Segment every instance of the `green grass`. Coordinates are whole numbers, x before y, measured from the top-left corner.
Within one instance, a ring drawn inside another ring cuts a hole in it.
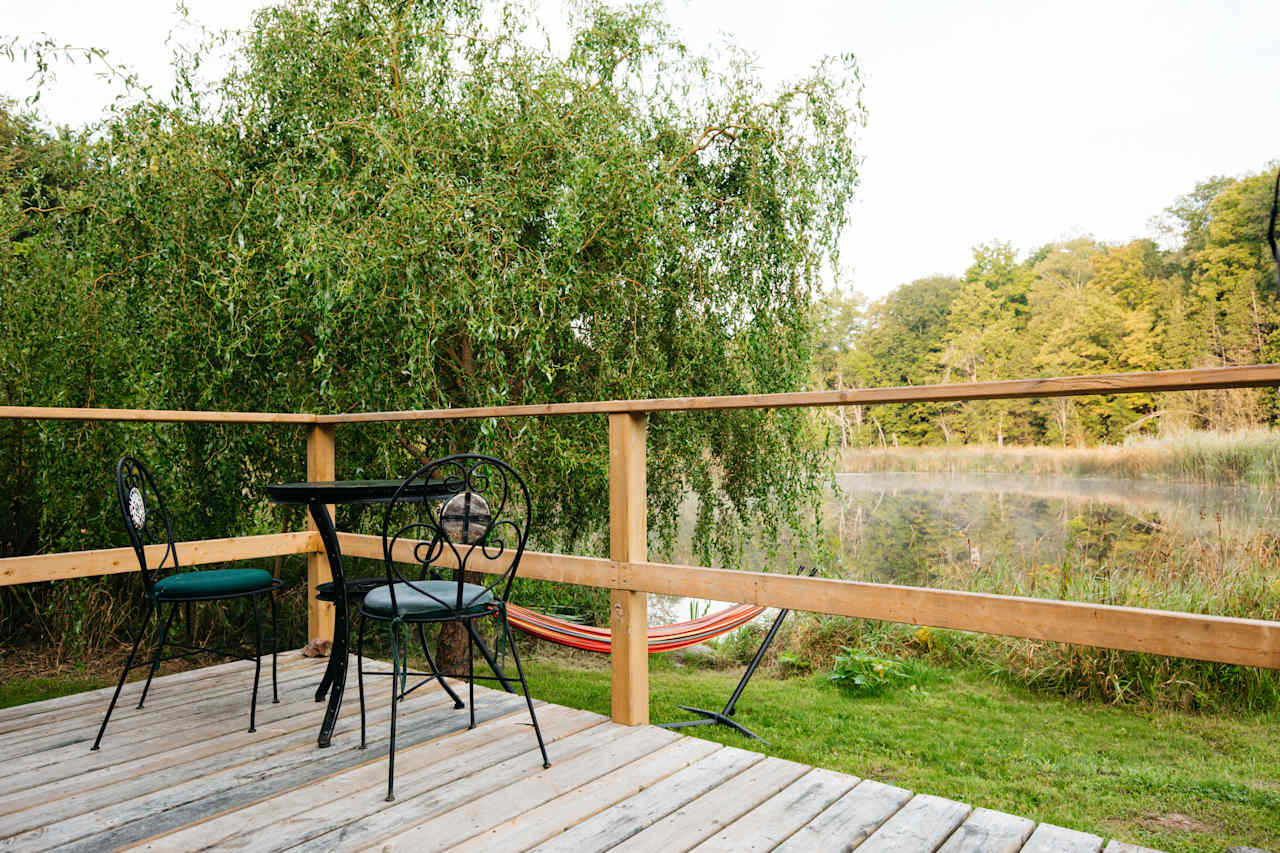
[[[92,690],[107,686],[107,682],[97,678],[89,677],[58,676],[50,677],[16,679],[0,682],[0,709]]]
[[[767,747],[720,726],[685,729],[685,733],[789,759],[1169,851],[1220,851],[1231,844],[1280,849],[1280,715],[1208,716],[1172,711],[1143,711],[1045,696],[974,671],[916,666],[916,676],[900,687],[859,696],[833,685],[825,674],[781,679],[759,672],[737,707],[739,720],[771,743]],[[721,708],[740,672],[677,669],[663,658],[651,658],[651,717],[656,723],[690,718],[677,704]],[[585,667],[563,659],[535,658],[529,665],[530,683],[538,699],[609,714],[609,669]]]

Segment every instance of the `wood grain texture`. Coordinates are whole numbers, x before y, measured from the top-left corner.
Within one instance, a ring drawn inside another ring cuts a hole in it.
[[[317,415],[308,413],[287,413],[141,409],[50,407],[26,406],[0,406],[0,419],[25,419],[170,423],[175,422],[251,424],[314,424],[317,420]]]
[[[642,414],[618,414],[609,416],[609,433],[610,555],[615,562],[647,561],[646,417]],[[610,594],[611,658],[611,716],[614,721],[626,725],[647,725],[649,721],[647,595],[644,591],[613,589]]]
[[[970,806],[951,800],[924,794],[917,794],[857,848],[860,853],[901,853],[906,850],[915,853],[930,853],[938,849],[971,812]]]
[[[99,421],[239,423],[244,424],[330,424],[573,415],[782,408],[1096,395],[1248,387],[1280,386],[1280,364],[1256,365],[1065,377],[1020,379],[974,383],[699,397],[687,397],[479,407],[431,410],[409,410],[331,414],[13,406],[0,406],[0,418]]]
[[[774,757],[768,757],[612,848],[619,853],[646,853],[657,850],[687,850],[715,834],[789,785],[810,770],[806,766]]]
[[[846,793],[858,782],[858,778],[828,770],[812,769],[787,787],[694,848],[697,853],[754,853],[772,850],[827,807]]]
[[[371,812],[366,808],[356,815],[356,819],[336,830],[311,838],[306,843],[292,845],[290,849],[320,853],[336,850],[358,850],[419,823],[450,811],[476,798],[500,790],[523,785],[535,786],[542,771],[540,754],[530,736],[525,744],[534,748],[525,751],[505,752],[495,761],[465,761],[461,773],[448,779],[448,784],[437,784],[438,775],[430,774],[422,782],[397,781],[397,800]],[[558,740],[554,752],[558,764],[601,747],[622,735],[626,729],[608,722]],[[321,819],[333,821],[332,808]],[[424,835],[424,843],[429,843],[429,837]]]
[[[322,550],[308,554],[307,565],[307,583],[308,587],[307,606],[308,619],[307,635],[309,639],[334,640],[336,615],[334,603],[321,601],[316,598],[316,590],[320,584],[332,581],[332,573],[327,555]],[[335,433],[333,425],[314,425],[308,429],[306,448],[306,471],[308,481],[315,482],[333,481],[336,477]],[[313,531],[319,530],[309,510],[307,516],[308,529]],[[337,524],[333,505],[327,505],[328,516]]]
[[[131,547],[4,558],[0,560],[0,586],[138,571],[137,556]],[[316,552],[323,547],[318,535],[304,531],[189,541],[176,543],[179,565],[192,566]],[[146,548],[148,559],[158,562],[165,550],[165,545],[153,545]]]
[[[870,780],[863,780],[850,791],[808,822],[776,849],[777,853],[810,853],[814,851],[830,851],[834,853],[846,853],[858,846],[911,799],[912,791]]]
[[[1280,385],[1280,364],[1047,378],[1021,379],[973,383],[701,397],[687,397],[479,407],[437,410],[399,411],[317,415],[317,423],[355,423],[516,417],[780,408],[1052,397],[1269,386]]]
[[[505,814],[528,812],[582,785],[623,770],[627,765],[673,743],[681,737],[656,727],[643,726],[630,728],[598,748],[563,761],[559,760],[550,768],[538,771],[526,780],[485,794],[422,822],[416,822],[393,835],[378,841],[375,849],[381,853],[409,853],[413,851],[440,851],[478,835],[502,821]]]
[[[183,853],[207,849],[233,849],[251,847],[285,849],[327,832],[366,813],[386,808],[385,797],[386,763],[380,759],[298,788],[182,828],[178,831],[139,843],[134,849],[157,853]],[[491,757],[509,755],[527,745],[529,735],[518,713],[452,736],[424,743],[416,747],[397,752],[397,773],[418,791],[424,785],[438,786],[450,783],[472,760],[480,767]],[[547,736],[554,741],[605,722],[603,716],[552,706],[546,709]]]
[[[942,847],[939,853],[1018,853],[1034,828],[1034,821],[1005,813],[977,807],[954,832]]]
[[[571,790],[537,807],[521,813],[450,849],[451,853],[518,853],[554,837],[559,833],[616,804],[638,795],[655,784],[722,748],[719,744],[691,737],[684,737],[612,773]]]
[[[1280,622],[1013,596],[659,563],[634,563],[527,551],[521,561],[520,576],[583,585],[752,604],[860,618],[1022,637],[1277,669],[1280,665]],[[362,556],[382,556],[379,537],[341,534],[344,552]],[[409,555],[415,542],[404,541],[395,553]]]
[[[1095,835],[1050,824],[1040,824],[1033,832],[1023,847],[1022,853],[1099,853],[1103,845],[1103,839]]]
[[[763,760],[762,755],[726,746],[626,800],[608,807],[533,848],[536,853],[603,853],[641,832],[712,790],[737,778],[749,768]]]

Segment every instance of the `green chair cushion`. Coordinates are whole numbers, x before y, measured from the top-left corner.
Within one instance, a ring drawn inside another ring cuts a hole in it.
[[[491,590],[476,584],[463,584],[463,609],[458,611],[452,606],[457,600],[457,581],[434,580],[415,583],[413,587],[406,583],[395,583],[395,597],[398,614],[393,611],[390,586],[381,586],[369,592],[364,598],[364,610],[371,615],[383,617],[445,615],[457,612],[470,614],[484,611],[486,605],[494,601],[494,596]],[[435,600],[414,587],[424,590],[445,603]]]
[[[154,588],[158,597],[170,599],[231,595],[256,591],[266,591],[272,587],[274,580],[270,573],[261,569],[221,569],[180,573],[167,576],[157,581]]]

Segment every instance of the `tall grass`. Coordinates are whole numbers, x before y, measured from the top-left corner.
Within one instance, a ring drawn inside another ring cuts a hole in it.
[[[1280,486],[1280,432],[1263,428],[1226,432],[1185,432],[1157,437],[1135,437],[1123,445],[1082,448],[963,446],[908,448],[849,448],[842,452],[838,465],[843,472],[996,473],[1150,479],[1225,485],[1247,485],[1270,488]]]
[[[941,664],[979,662],[994,674],[1013,682],[1077,698],[1199,710],[1272,710],[1280,708],[1280,675],[1278,671],[1058,643],[807,614],[800,617],[778,651],[792,666],[798,659],[812,669],[829,668],[844,646],[886,656],[919,657]],[[1026,553],[1005,553],[978,565],[965,561],[936,566],[937,586],[953,589],[1280,621],[1280,536],[1264,533],[1232,539],[1200,537],[1174,530],[1158,530],[1138,550],[1124,553],[1123,562],[1089,559],[1083,551],[1071,551],[1058,563],[1038,563]],[[750,638],[736,638],[739,647],[751,647]]]

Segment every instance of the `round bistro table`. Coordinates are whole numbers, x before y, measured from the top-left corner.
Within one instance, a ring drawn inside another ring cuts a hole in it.
[[[385,583],[385,578],[346,578],[337,534],[328,506],[389,503],[403,484],[403,480],[356,480],[283,483],[266,486],[265,490],[272,503],[283,505],[303,505],[307,507],[321,537],[331,570],[332,584],[322,584],[316,592],[317,599],[335,603],[335,634],[326,669],[315,696],[317,702],[323,701],[328,694],[328,702],[317,741],[319,747],[330,747],[334,727],[339,713],[346,681],[350,640],[349,602],[363,597],[369,590]],[[399,500],[420,501],[445,499],[454,491],[442,483],[411,483]]]

